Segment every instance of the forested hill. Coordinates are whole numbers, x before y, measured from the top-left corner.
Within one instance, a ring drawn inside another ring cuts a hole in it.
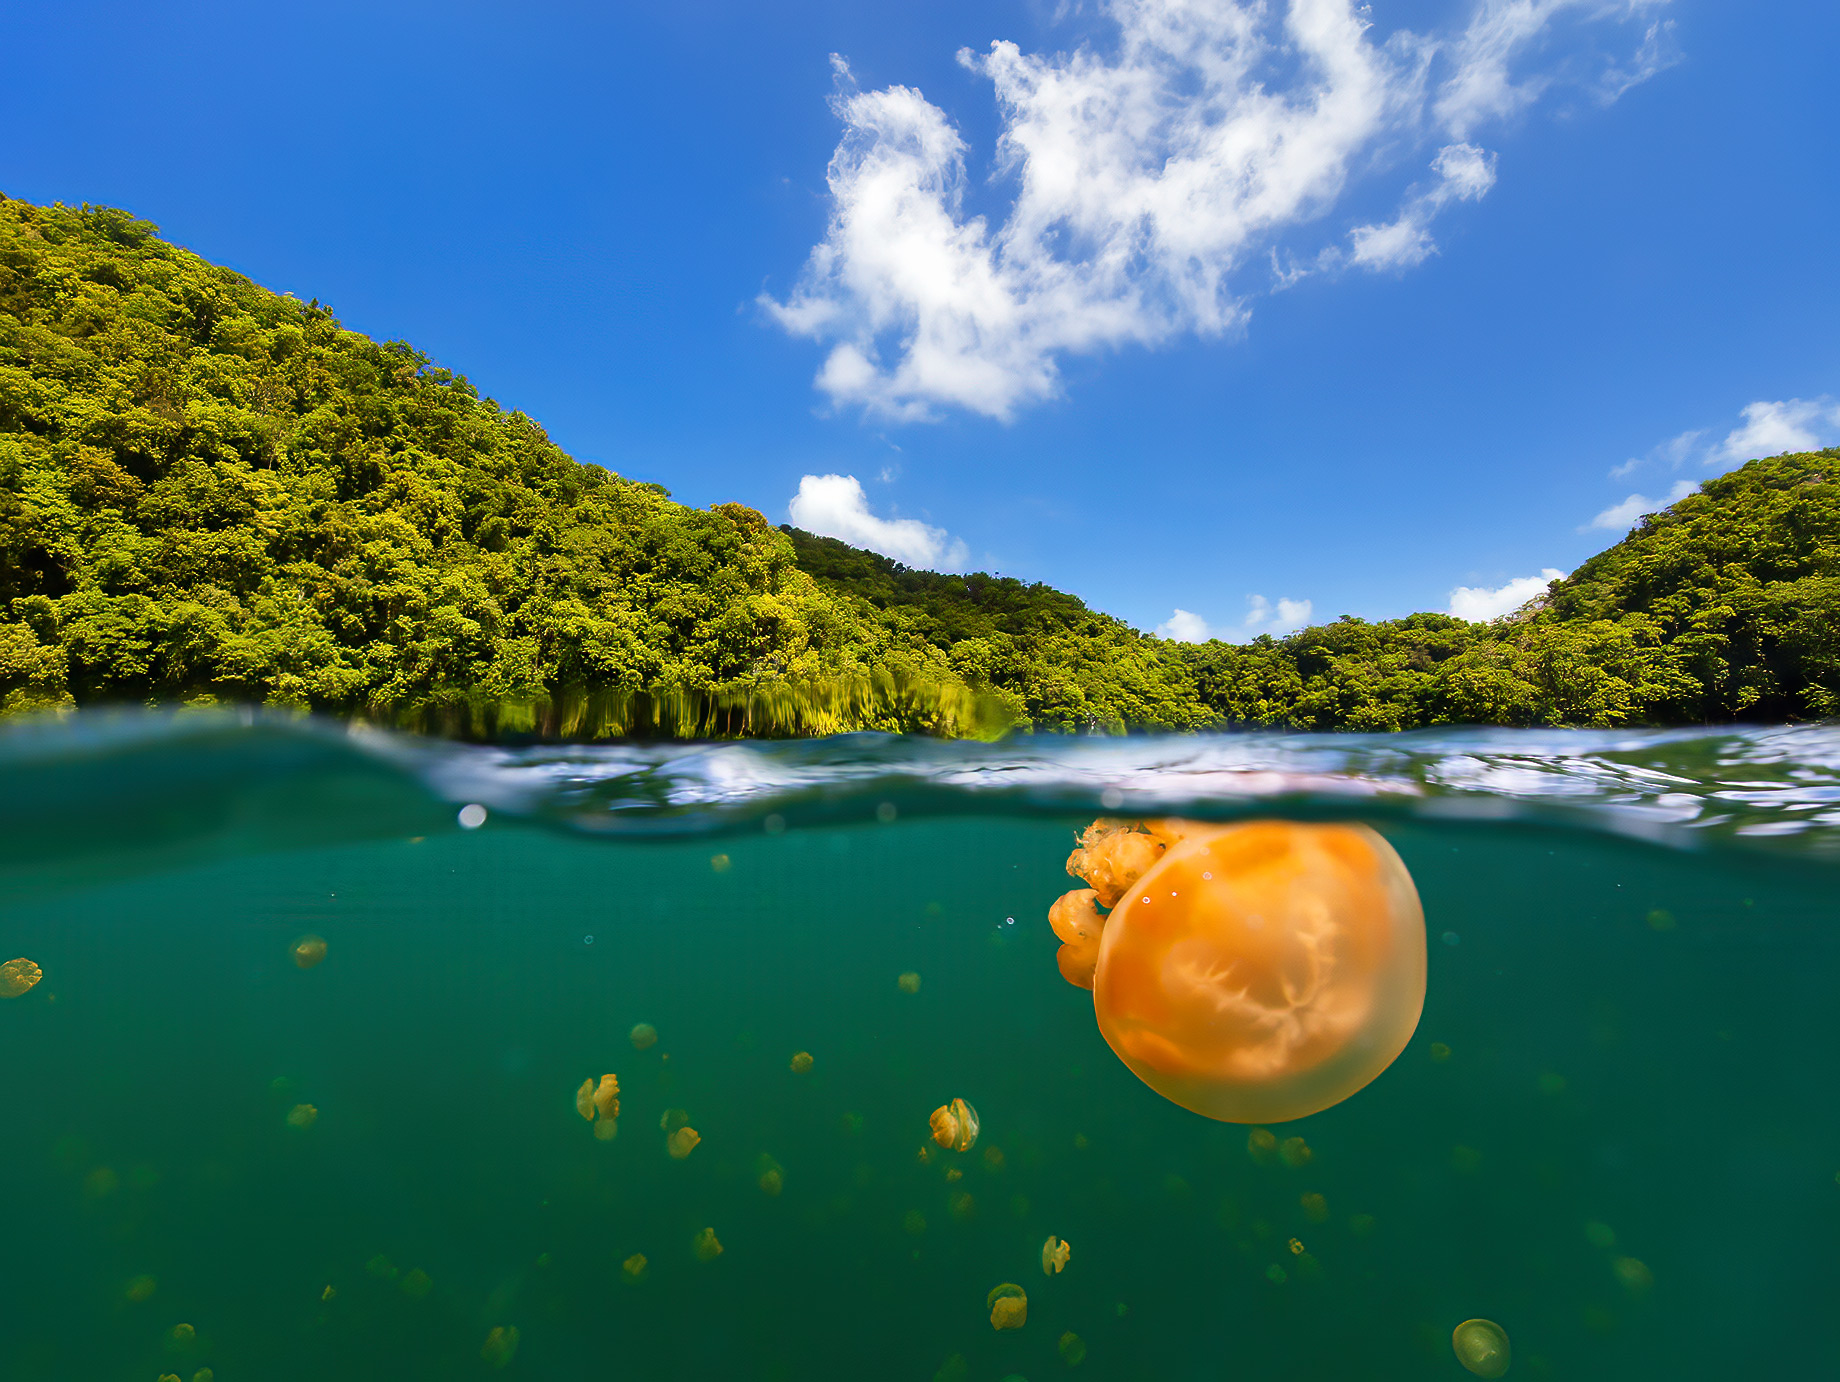
[[[568,458],[529,417],[504,409],[408,346],[344,331],[327,307],[275,294],[159,239],[154,227],[110,208],[42,207],[0,197],[0,713],[95,703],[264,703],[474,732],[811,733],[866,727],[963,734],[998,727],[1069,729],[1277,724],[1306,728],[1394,728],[1445,722],[1612,724],[1840,714],[1840,456],[1832,451],[1758,461],[1708,484],[1554,587],[1543,606],[1486,626],[1431,613],[1379,624],[1350,619],[1243,646],[1174,644],[1142,634],[1058,591],[1005,579],[916,572],[834,541],[776,527],[740,504],[688,509],[659,489]]]

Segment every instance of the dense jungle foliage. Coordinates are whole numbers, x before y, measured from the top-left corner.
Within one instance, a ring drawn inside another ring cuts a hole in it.
[[[262,703],[475,733],[811,733],[870,727],[964,735],[1003,727],[1108,730],[1266,724],[1307,728],[1390,729],[1451,722],[1603,725],[1795,718],[1840,714],[1840,452],[1756,460],[1655,516],[1519,614],[1487,626],[1429,613],[1377,624],[1351,618],[1246,645],[1181,645],[1144,635],[1058,591],[1005,579],[919,572],[832,540],[777,527],[743,505],[685,508],[660,488],[571,460],[532,422],[400,342],[380,344],[341,328],[327,307],[274,294],[157,238],[154,227],[110,208],[42,207],[0,197],[0,713],[96,703]]]

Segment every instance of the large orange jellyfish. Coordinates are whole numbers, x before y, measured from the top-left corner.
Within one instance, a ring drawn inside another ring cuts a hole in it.
[[[1411,877],[1387,842],[1366,826],[1261,821],[1228,826],[1157,820],[1141,826],[1096,821],[1067,862],[1068,872],[1093,886],[1063,895],[1050,909],[1049,922],[1063,943],[1056,960],[1069,983],[1092,989],[1100,1032],[1127,1067],[1158,1093],[1203,1116],[1238,1123],[1286,1122],[1346,1100],[1377,1077],[1402,1052],[1420,1019],[1426,987],[1426,943],[1422,910]]]

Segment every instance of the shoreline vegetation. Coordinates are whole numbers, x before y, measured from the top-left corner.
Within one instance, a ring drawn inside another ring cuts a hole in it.
[[[1433,612],[1377,622],[1345,617],[1276,639],[1187,645],[1147,635],[1043,584],[926,572],[770,521],[739,503],[689,509],[659,487],[572,460],[527,416],[501,407],[403,342],[378,343],[341,327],[327,306],[276,294],[157,238],[156,227],[112,208],[40,206],[0,196],[0,716],[97,704],[263,704],[463,737],[780,736],[875,730],[986,737],[1012,730],[1125,732],[1254,726],[1373,731],[1451,724],[1614,726],[1786,721],[1840,716],[1840,448],[1750,461],[1655,515],[1515,614],[1484,625]]]

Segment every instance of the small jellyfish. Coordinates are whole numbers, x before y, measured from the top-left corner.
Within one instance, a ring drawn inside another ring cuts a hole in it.
[[[1368,827],[1267,821],[1217,827],[1170,820],[1144,830],[1102,820],[1086,831],[1067,868],[1091,886],[1065,895],[1050,910],[1050,924],[1063,942],[1057,962],[1068,981],[1092,989],[1100,1032],[1131,1071],[1165,1097],[1204,1116],[1241,1123],[1290,1121],[1335,1105],[1375,1080],[1405,1048],[1423,1011],[1426,971],[1425,920],[1411,877],[1389,844]]]
[[[404,1293],[415,1299],[425,1299],[431,1291],[433,1285],[431,1277],[420,1267],[413,1269],[401,1279],[400,1288]]]
[[[1248,1153],[1257,1164],[1269,1166],[1276,1161],[1278,1143],[1274,1134],[1263,1128],[1254,1128],[1249,1132],[1247,1142]]]
[[[1296,1256],[1302,1256],[1306,1251],[1305,1245],[1297,1238],[1293,1237],[1288,1240],[1287,1245],[1292,1254]]]
[[[784,1184],[784,1169],[771,1155],[762,1154],[757,1163],[757,1184],[761,1191],[770,1197],[776,1197],[782,1192]]]
[[[709,1262],[722,1254],[724,1250],[712,1227],[705,1227],[696,1236],[693,1243],[693,1251],[698,1261]]]
[[[29,959],[21,957],[0,964],[0,998],[13,998],[21,996],[40,982],[44,973],[39,965]]]
[[[979,1120],[975,1109],[961,1098],[956,1098],[933,1112],[929,1120],[935,1142],[945,1148],[962,1152],[970,1150],[976,1143],[979,1131]]]
[[[1473,1374],[1484,1378],[1499,1378],[1507,1372],[1511,1361],[1510,1344],[1505,1331],[1496,1323],[1482,1319],[1469,1319],[1458,1325],[1452,1335],[1453,1350],[1460,1364]]]
[[[209,1367],[200,1369],[194,1374],[190,1382],[214,1382],[214,1371]]]
[[[169,1335],[170,1340],[174,1346],[182,1348],[189,1348],[196,1341],[196,1330],[190,1323],[180,1323],[173,1327]]]
[[[728,872],[732,865],[731,857],[725,853],[717,853],[710,857],[710,865],[713,872],[722,873]]]
[[[1430,1059],[1435,1063],[1443,1063],[1450,1059],[1452,1052],[1452,1048],[1444,1042],[1432,1042],[1429,1048]]]
[[[909,994],[916,994],[921,988],[921,976],[916,972],[908,971],[898,976],[897,985],[901,992]]]
[[[985,1149],[982,1155],[988,1170],[994,1173],[1002,1171],[1006,1162],[1005,1156],[1001,1149],[996,1147],[990,1147]]]
[[[1278,1151],[1279,1157],[1285,1165],[1294,1169],[1308,1164],[1313,1158],[1314,1153],[1303,1137],[1291,1137],[1279,1144]]]
[[[314,1126],[319,1115],[316,1107],[310,1104],[303,1103],[292,1106],[285,1119],[288,1126],[294,1129],[303,1131]]]
[[[1075,1333],[1069,1331],[1062,1334],[1058,1344],[1058,1351],[1065,1364],[1070,1367],[1077,1366],[1084,1361],[1087,1355],[1087,1347],[1083,1340]]]
[[[629,1034],[630,1041],[635,1050],[644,1051],[655,1045],[658,1039],[657,1029],[651,1024],[642,1022],[635,1025]]]
[[[626,1283],[636,1285],[641,1283],[648,1278],[648,1260],[643,1254],[635,1253],[622,1262],[622,1278]]]
[[[1005,1282],[992,1289],[986,1297],[993,1329],[1000,1331],[1022,1328],[1027,1320],[1027,1298],[1022,1286]]]
[[[591,1076],[577,1090],[575,1104],[578,1113],[584,1120],[593,1121],[597,1112],[594,1105],[593,1098],[596,1088],[596,1083]]]
[[[945,1178],[948,1183],[956,1182],[963,1178],[963,1172],[961,1168],[954,1166],[946,1169],[945,1174]]]
[[[1300,1205],[1306,1218],[1313,1223],[1325,1223],[1329,1216],[1329,1208],[1325,1197],[1321,1193],[1310,1192],[1300,1197]]]
[[[919,1210],[915,1209],[906,1212],[903,1217],[902,1223],[904,1231],[913,1236],[920,1236],[925,1233],[927,1225],[925,1217]]]
[[[670,1157],[675,1160],[685,1160],[702,1140],[695,1129],[686,1125],[671,1132],[667,1137],[667,1150]]]
[[[1070,1245],[1058,1237],[1051,1234],[1044,1243],[1041,1252],[1041,1262],[1044,1275],[1055,1275],[1062,1271],[1070,1258]]]
[[[1365,1237],[1371,1235],[1377,1226],[1377,1221],[1373,1215],[1364,1213],[1359,1213],[1351,1217],[1349,1224],[1350,1231],[1357,1237]]]
[[[519,1341],[519,1331],[516,1326],[495,1326],[490,1331],[481,1352],[481,1358],[492,1368],[501,1369],[507,1366],[516,1355]]]
[[[394,1281],[398,1275],[398,1269],[384,1254],[378,1254],[366,1263],[366,1271],[372,1276],[383,1280]]]
[[[174,1374],[168,1373],[162,1373],[156,1382],[182,1382],[181,1378]]]
[[[1653,1275],[1651,1269],[1639,1259],[1625,1256],[1614,1259],[1612,1269],[1619,1280],[1633,1295],[1645,1294],[1653,1285]]]
[[[976,1210],[975,1198],[967,1191],[958,1191],[948,1197],[948,1211],[955,1220],[966,1221],[974,1217]]]
[[[130,1279],[125,1288],[125,1295],[128,1300],[135,1303],[144,1302],[154,1294],[157,1288],[157,1279],[150,1275],[139,1275]]]
[[[808,1051],[799,1051],[792,1056],[789,1067],[793,1073],[803,1074],[809,1072],[813,1065],[813,1057]]]
[[[308,934],[300,937],[293,942],[289,950],[290,957],[295,966],[303,970],[312,969],[324,961],[328,952],[327,942],[321,936]]]
[[[618,1096],[619,1088],[617,1077],[612,1074],[604,1074],[590,1099],[600,1119],[605,1120],[617,1119],[620,1109]]]
[[[1288,1280],[1288,1274],[1280,1265],[1273,1263],[1266,1268],[1264,1276],[1275,1285],[1284,1285]]]
[[[337,1294],[336,1288],[328,1283],[324,1288],[320,1298],[322,1302],[329,1302],[336,1298]]]

